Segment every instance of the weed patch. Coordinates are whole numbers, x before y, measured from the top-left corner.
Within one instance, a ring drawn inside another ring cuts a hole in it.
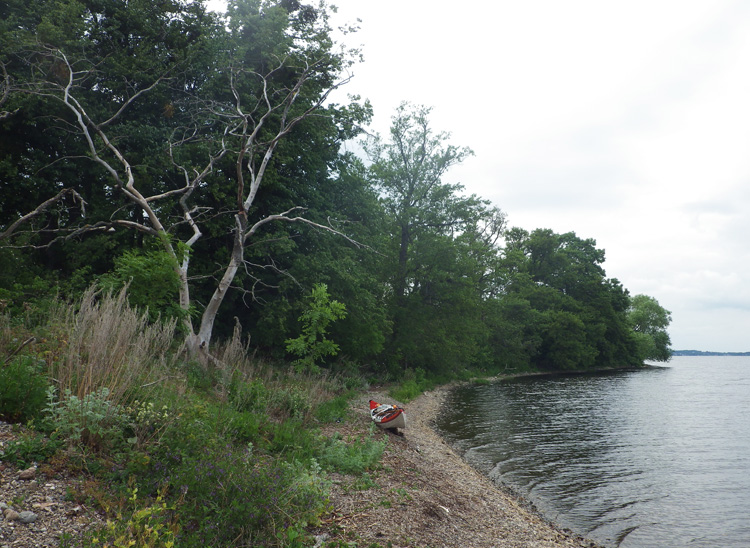
[[[0,418],[11,423],[28,421],[39,414],[44,406],[45,402],[48,380],[44,367],[44,362],[29,356],[20,356],[14,358],[4,365],[0,361]]]
[[[351,440],[347,443],[337,435],[332,437],[322,449],[319,459],[322,466],[327,469],[349,474],[361,474],[376,467],[388,442],[375,440],[371,432],[369,436],[363,436],[355,440]]]

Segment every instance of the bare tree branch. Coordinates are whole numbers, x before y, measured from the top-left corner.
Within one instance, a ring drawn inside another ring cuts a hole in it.
[[[358,248],[369,248],[369,247],[351,238],[345,234],[329,225],[323,225],[306,218],[297,216],[295,217],[290,217],[289,214],[297,210],[305,210],[306,208],[296,206],[282,213],[268,216],[255,223],[243,236],[243,243],[255,234],[260,227],[268,223],[276,221],[297,222],[303,223],[318,229],[323,230],[341,237]]]
[[[10,95],[11,87],[10,76],[4,63],[0,62],[0,69],[2,72],[2,82],[1,87],[2,91],[0,94],[0,107],[4,106]],[[0,120],[7,118],[16,113],[20,109],[16,109],[13,111],[0,110]]]
[[[8,238],[14,233],[19,226],[30,221],[43,213],[51,206],[56,203],[60,202],[67,197],[71,197],[74,203],[78,203],[85,216],[85,207],[86,203],[80,194],[73,189],[67,188],[62,190],[55,196],[45,201],[32,211],[23,216],[10,225],[4,232],[0,233],[0,240]]]

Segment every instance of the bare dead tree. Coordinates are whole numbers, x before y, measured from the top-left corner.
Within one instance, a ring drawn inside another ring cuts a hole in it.
[[[179,305],[186,312],[191,306],[190,285],[190,261],[192,249],[203,235],[197,215],[202,208],[194,204],[196,197],[212,184],[212,175],[218,163],[228,155],[235,158],[236,201],[234,205],[234,221],[231,230],[233,244],[229,261],[224,267],[212,296],[203,311],[197,332],[188,314],[183,321],[187,334],[187,347],[191,352],[207,354],[211,341],[214,324],[222,303],[245,259],[245,247],[262,226],[272,222],[300,223],[344,238],[354,245],[360,245],[331,225],[322,225],[303,216],[304,207],[296,206],[251,223],[249,216],[270,163],[279,144],[301,121],[318,114],[331,92],[350,81],[346,77],[332,84],[308,104],[300,105],[303,89],[323,69],[324,59],[293,68],[296,75],[290,86],[279,88],[271,85],[275,75],[290,68],[291,59],[279,59],[275,67],[265,73],[227,68],[232,104],[220,104],[196,100],[193,104],[200,104],[194,125],[183,128],[165,145],[170,161],[181,177],[182,185],[159,193],[146,194],[136,176],[126,153],[113,137],[112,129],[140,99],[159,87],[168,85],[172,77],[167,69],[150,83],[125,98],[114,113],[103,121],[95,120],[85,106],[78,84],[90,76],[91,66],[78,70],[62,50],[45,49],[48,60],[63,68],[57,70],[64,78],[41,80],[22,91],[56,99],[64,105],[85,145],[89,158],[103,169],[112,185],[128,203],[144,213],[144,222],[116,218],[66,229],[65,239],[90,232],[123,228],[139,231],[158,240],[162,248],[173,260],[175,272],[179,279]],[[0,239],[10,237],[18,228],[69,195],[84,207],[83,197],[73,188],[62,191],[13,223],[0,235]],[[204,164],[197,168],[180,161],[177,152],[182,146],[197,142],[210,144],[211,150]],[[258,90],[250,109],[246,109],[238,82],[240,78],[253,80]],[[209,118],[220,127],[220,138],[209,139],[201,133],[201,124]],[[170,223],[166,213],[175,202],[181,214],[177,223]],[[188,234],[176,246],[175,229],[176,224],[189,227]]]
[[[277,221],[301,223],[344,237],[356,245],[360,245],[331,226],[325,226],[293,213],[304,209],[300,205],[278,214],[268,216],[250,225],[249,214],[277,146],[300,122],[313,115],[320,109],[332,91],[347,83],[350,78],[344,78],[320,94],[314,102],[299,113],[292,114],[304,86],[315,74],[318,68],[315,63],[305,65],[293,85],[281,97],[271,94],[269,83],[274,74],[287,67],[288,59],[283,59],[265,75],[251,70],[243,73],[257,80],[261,91],[251,110],[245,110],[237,83],[238,72],[230,74],[230,87],[234,100],[233,111],[223,114],[227,120],[225,133],[238,139],[240,143],[235,162],[237,194],[237,212],[234,217],[233,244],[230,260],[202,316],[198,332],[189,338],[188,344],[193,348],[205,349],[209,346],[215,320],[219,309],[237,273],[243,264],[246,244],[263,225]],[[261,140],[261,130],[269,127],[272,122],[274,124],[270,139]]]

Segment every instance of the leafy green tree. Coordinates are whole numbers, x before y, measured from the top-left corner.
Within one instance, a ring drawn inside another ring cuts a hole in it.
[[[429,123],[430,108],[402,103],[393,117],[390,133],[390,141],[386,142],[378,135],[365,146],[372,163],[371,172],[373,180],[383,196],[383,205],[394,224],[394,234],[398,245],[397,268],[393,282],[393,288],[397,299],[403,299],[409,291],[409,248],[421,234],[432,232],[445,234],[457,229],[466,221],[466,211],[479,202],[476,197],[466,198],[459,196],[462,185],[445,183],[441,180],[449,168],[460,163],[473,152],[466,147],[460,148],[446,143],[450,135],[444,132],[435,134]]]
[[[573,233],[557,234],[548,229],[540,229],[530,232],[515,228],[507,232],[503,262],[505,274],[501,281],[505,296],[499,300],[511,298],[512,308],[501,308],[503,313],[516,312],[527,307],[526,317],[534,319],[522,336],[531,342],[527,346],[517,339],[513,347],[525,349],[519,354],[527,356],[532,367],[546,369],[577,369],[602,368],[635,365],[635,341],[627,322],[626,313],[629,301],[627,293],[616,279],[608,279],[602,266],[605,251],[596,248],[594,239],[580,239]],[[500,319],[499,324],[508,325]]]
[[[127,251],[120,257],[115,260],[115,268],[113,272],[100,278],[99,282],[102,287],[114,293],[128,285],[128,299],[132,305],[141,309],[148,309],[150,320],[155,321],[158,317],[167,318],[171,317],[182,318],[190,312],[179,307],[178,297],[180,285],[179,279],[175,272],[174,260],[170,255],[158,248],[153,250],[143,251],[136,249]]]
[[[295,180],[300,173],[312,173],[317,185],[324,185],[334,165],[340,140],[351,138],[369,114],[367,106],[327,104],[330,92],[349,81],[345,70],[358,59],[358,52],[337,48],[332,39],[326,5],[315,8],[286,0],[239,0],[231,2],[225,20],[208,13],[201,1],[167,2],[103,0],[12,3],[0,31],[5,82],[1,141],[18,138],[13,129],[33,126],[0,164],[12,188],[39,187],[33,200],[2,205],[8,219],[0,238],[45,249],[97,235],[119,242],[114,257],[150,238],[169,256],[179,282],[178,305],[185,312],[194,304],[196,290],[203,305],[197,330],[188,314],[183,317],[189,349],[208,350],[220,308],[236,282],[254,284],[253,274],[236,276],[254,270],[245,250],[266,232],[275,233],[272,223],[297,224],[334,234],[343,234],[331,224],[316,222],[304,214],[304,200],[310,193],[294,191],[308,182]],[[266,266],[273,266],[273,258],[266,256]]]
[[[364,145],[371,161],[370,177],[379,193],[386,217],[385,229],[391,241],[384,264],[391,300],[389,309],[393,324],[389,352],[404,366],[429,370],[444,370],[476,361],[481,354],[482,342],[487,336],[481,317],[482,281],[486,271],[486,248],[492,236],[483,241],[483,232],[502,233],[505,217],[501,212],[476,196],[463,196],[461,184],[445,183],[443,179],[448,170],[472,154],[470,149],[449,144],[450,135],[444,132],[436,133],[429,123],[430,108],[402,103],[394,115],[388,141],[378,136]]]
[[[318,372],[318,362],[327,356],[335,356],[339,350],[339,346],[334,342],[326,337],[329,324],[346,316],[346,305],[335,300],[330,300],[326,284],[315,284],[308,299],[308,309],[300,316],[299,321],[303,324],[302,333],[296,338],[286,340],[286,351],[300,357],[295,362],[296,367],[303,371]]]
[[[661,307],[655,298],[640,294],[631,297],[628,312],[628,320],[637,338],[638,357],[640,360],[667,361],[671,358],[672,352],[670,348],[671,342],[667,329],[672,320],[671,312]]]

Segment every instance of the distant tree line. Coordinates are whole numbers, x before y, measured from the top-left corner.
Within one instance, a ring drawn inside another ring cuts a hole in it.
[[[75,296],[95,281],[105,288],[128,286],[130,300],[156,317],[178,317],[190,353],[209,354],[212,338],[228,336],[240,324],[257,351],[285,360],[290,341],[301,341],[311,291],[322,288],[345,309],[325,328],[337,351],[314,358],[325,366],[360,364],[449,376],[463,370],[571,370],[641,365],[644,360],[669,360],[669,314],[653,297],[632,295],[603,269],[605,252],[576,234],[508,227],[505,213],[481,197],[465,194],[461,185],[446,182],[448,171],[472,153],[450,143],[450,135],[432,128],[429,108],[404,103],[394,114],[388,136],[363,137],[373,112],[368,102],[356,97],[341,105],[330,100],[331,92],[346,84],[360,53],[334,41],[327,5],[309,6],[294,0],[230,0],[226,16],[215,15],[199,1],[107,0],[11,0],[0,5],[0,299],[14,315],[53,295]],[[365,157],[344,151],[343,142],[361,139]]]

